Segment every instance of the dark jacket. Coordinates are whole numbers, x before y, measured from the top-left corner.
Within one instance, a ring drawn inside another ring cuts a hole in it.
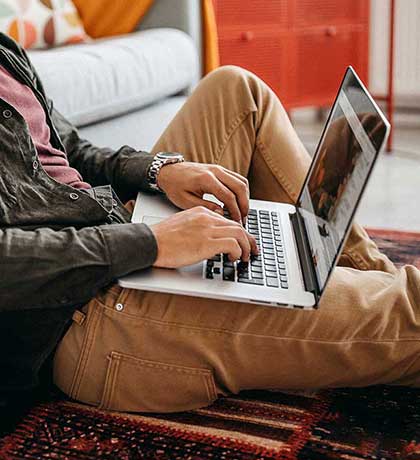
[[[94,189],[88,193],[57,182],[45,173],[40,163],[25,120],[12,106],[0,99],[0,387],[0,396],[32,389],[39,384],[39,370],[53,351],[69,323],[74,310],[91,299],[98,290],[124,274],[150,266],[155,260],[157,251],[156,240],[147,225],[130,223],[130,215],[120,203],[133,198],[139,189],[148,190],[146,176],[153,155],[124,146],[117,151],[96,147],[79,137],[76,128],[54,109],[51,101],[46,97],[40,80],[24,51],[12,40],[0,33],[0,63],[17,79],[31,88],[45,109],[53,147],[66,152],[70,163]]]

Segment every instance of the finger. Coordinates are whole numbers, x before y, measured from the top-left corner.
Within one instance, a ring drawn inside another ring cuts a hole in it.
[[[247,178],[242,175],[241,174],[231,170],[227,168],[221,167],[221,169],[228,173],[232,174],[233,175],[243,182],[248,186],[249,183]]]
[[[245,231],[239,227],[231,226],[227,226],[225,227],[217,227],[213,229],[212,234],[213,238],[235,238],[239,244],[241,248],[241,259],[245,261],[249,261],[251,250],[251,244],[249,240]]]
[[[221,216],[223,216],[223,208],[217,204],[208,200],[203,199],[195,196],[191,196],[190,198],[189,196],[189,202],[191,203],[191,207],[202,206],[216,213]]]
[[[249,207],[249,193],[247,183],[239,179],[233,174],[228,171],[221,169],[217,169],[215,172],[216,177],[230,190],[234,193],[241,213],[242,221],[248,215]]]
[[[227,207],[233,220],[241,223],[242,217],[241,212],[237,202],[235,194],[219,180],[216,176],[212,176],[213,178],[210,187],[211,193]]]
[[[259,253],[258,245],[254,236],[247,232],[246,233],[250,243],[251,249],[251,253],[254,255],[258,255]]]
[[[241,247],[238,242],[235,238],[217,238],[213,240],[213,247],[214,253],[221,253],[228,254],[230,260],[233,262],[240,259],[242,252]]]

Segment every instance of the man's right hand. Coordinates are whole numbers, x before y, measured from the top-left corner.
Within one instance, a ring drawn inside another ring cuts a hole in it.
[[[150,227],[156,238],[158,249],[157,258],[153,266],[164,268],[177,268],[194,264],[214,256],[219,253],[228,254],[231,261],[239,260],[249,261],[251,254],[259,254],[255,239],[238,223],[227,219],[215,212],[211,211],[203,206],[199,206],[178,213]]]

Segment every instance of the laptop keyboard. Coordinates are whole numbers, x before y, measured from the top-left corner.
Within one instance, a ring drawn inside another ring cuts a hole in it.
[[[285,251],[281,227],[280,219],[277,212],[271,212],[263,210],[250,209],[245,227],[248,232],[255,237],[259,250],[259,256],[252,256],[250,262],[236,261],[238,262],[231,262],[226,254],[218,254],[214,257],[206,261],[204,276],[208,279],[214,279],[232,282],[237,282],[252,285],[288,289],[288,284]],[[225,217],[230,218],[229,214],[225,210]]]

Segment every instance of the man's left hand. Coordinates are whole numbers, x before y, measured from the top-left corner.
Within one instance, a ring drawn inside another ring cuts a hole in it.
[[[244,222],[249,210],[249,189],[248,180],[239,174],[217,165],[188,162],[181,163],[171,164],[165,166],[161,169],[157,179],[158,186],[164,191],[171,202],[182,209],[188,209],[197,206],[204,206],[213,211],[223,214],[222,208],[214,203],[203,199],[203,194],[211,194],[224,204],[229,211],[232,219],[238,222]]]

